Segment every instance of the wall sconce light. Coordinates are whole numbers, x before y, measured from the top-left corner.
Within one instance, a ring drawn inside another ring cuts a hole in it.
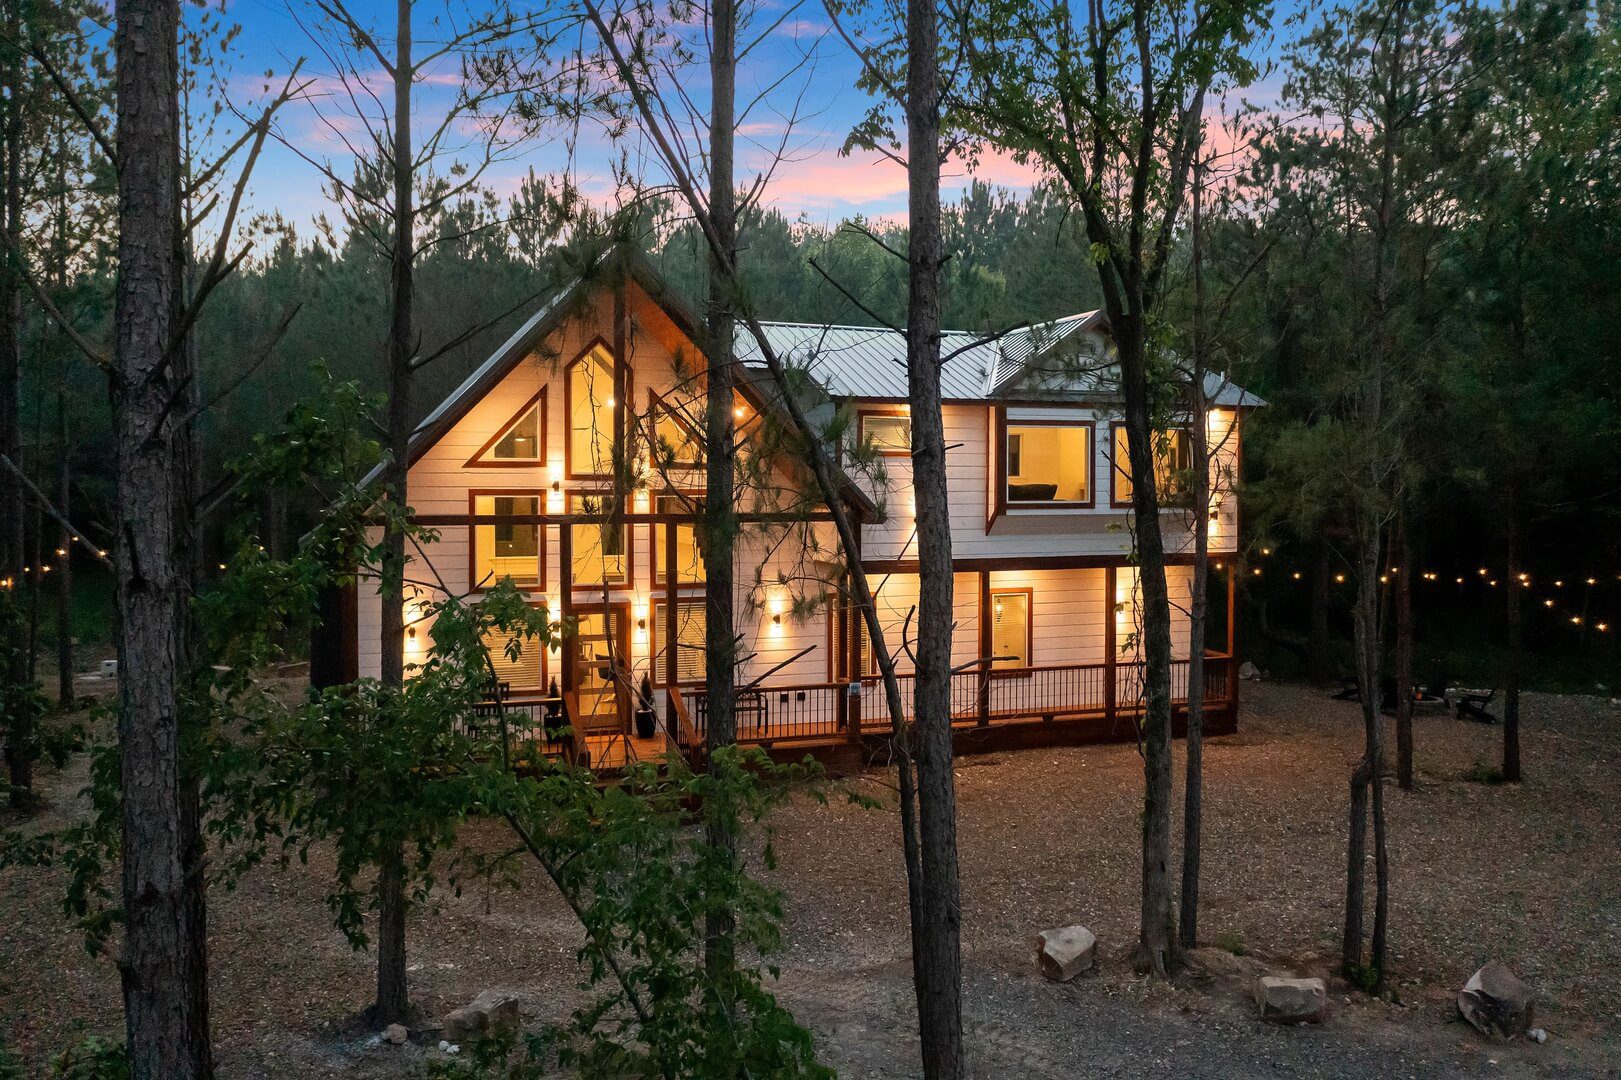
[[[772,614],[772,620],[773,624],[780,627],[782,617],[780,612],[776,612]]]
[[[414,642],[417,637],[417,629],[415,625],[413,625],[407,628],[407,637]]]
[[[560,464],[554,462],[549,465],[548,473],[550,489],[554,492],[560,492],[562,485],[562,468]]]

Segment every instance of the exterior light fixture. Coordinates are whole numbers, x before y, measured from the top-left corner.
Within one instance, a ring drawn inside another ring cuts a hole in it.
[[[1586,579],[1586,584],[1590,586],[1596,585],[1596,579],[1591,577]]]
[[[1335,575],[1335,581],[1338,583],[1344,583],[1346,580],[1346,576],[1342,573]]]
[[[1554,607],[1554,601],[1551,599],[1545,599],[1543,603],[1545,607],[1550,608]]]
[[[735,406],[733,411],[734,419],[741,420],[744,418],[746,411],[742,406]]]
[[[1297,571],[1292,573],[1292,578],[1295,580],[1301,580],[1302,576],[1300,572]]]

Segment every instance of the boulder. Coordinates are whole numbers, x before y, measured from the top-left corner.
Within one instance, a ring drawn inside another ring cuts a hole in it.
[[[445,1016],[442,1029],[444,1040],[454,1043],[474,1040],[517,1028],[520,1021],[518,1000],[515,995],[502,991],[488,990],[479,994],[473,1002],[453,1010]]]
[[[393,1045],[403,1045],[409,1039],[409,1032],[405,1026],[397,1023],[388,1025],[383,1034],[384,1040]]]
[[[1245,661],[1240,665],[1239,672],[1239,678],[1243,680],[1253,681],[1257,681],[1262,678],[1262,674],[1253,662]]]
[[[1066,982],[1085,972],[1092,970],[1096,965],[1097,942],[1094,934],[1084,926],[1074,925],[1045,931],[1038,935],[1036,943],[1038,962],[1043,975],[1055,981]]]
[[[1458,995],[1457,1004],[1460,1014],[1481,1033],[1493,1038],[1508,1040],[1525,1033],[1532,1024],[1534,1007],[1532,991],[1511,970],[1498,961],[1491,961],[1475,972]]]
[[[1255,980],[1268,973],[1265,965],[1254,957],[1237,955],[1225,949],[1206,946],[1184,951],[1183,958],[1187,973],[1193,979],[1218,984],[1245,994],[1253,987]]]
[[[1263,1020],[1279,1024],[1321,1023],[1326,1019],[1327,1011],[1326,983],[1320,978],[1294,978],[1263,976],[1255,983],[1255,1000]]]

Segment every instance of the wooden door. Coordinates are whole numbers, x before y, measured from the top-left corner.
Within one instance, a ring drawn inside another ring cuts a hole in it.
[[[573,666],[573,684],[580,710],[579,723],[589,732],[626,732],[625,720],[630,714],[631,692],[628,623],[628,604],[584,606],[574,606],[573,613],[577,619],[577,632],[569,641],[570,662]]]

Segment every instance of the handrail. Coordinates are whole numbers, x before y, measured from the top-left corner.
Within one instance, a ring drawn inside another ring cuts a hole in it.
[[[699,747],[699,731],[692,723],[692,717],[687,712],[687,702],[682,699],[680,686],[670,686],[666,689],[669,699],[669,710],[675,721],[673,734],[676,738],[676,746],[689,746],[696,751]]]

